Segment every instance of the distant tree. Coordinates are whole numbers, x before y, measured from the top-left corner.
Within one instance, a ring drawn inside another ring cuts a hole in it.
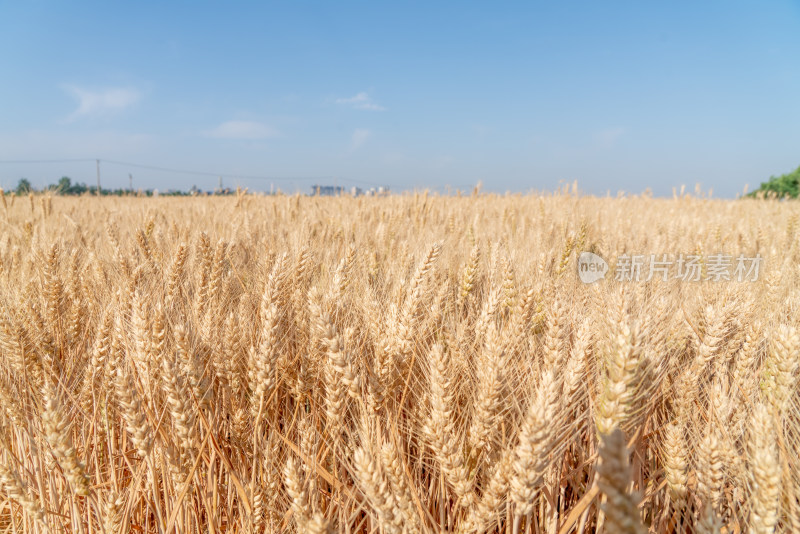
[[[31,183],[25,178],[21,178],[18,182],[15,192],[19,195],[28,194],[32,189]]]
[[[88,186],[84,183],[73,183],[71,179],[66,176],[62,176],[57,183],[46,185],[43,190],[47,192],[51,192],[61,195],[97,195],[98,191],[96,186]],[[140,190],[136,194],[127,189],[100,189],[100,195],[127,196],[135,194],[138,196],[153,196],[153,190]],[[27,178],[21,178],[18,183],[15,190],[17,195],[25,195],[32,191],[36,191]],[[168,196],[180,196],[205,194],[194,185],[189,192],[181,191],[166,192],[160,194]]]
[[[800,181],[800,166],[793,171],[776,177],[772,176],[768,181],[761,184],[760,188],[750,194],[750,196],[755,196],[761,192],[766,193],[773,192],[780,197],[788,195],[793,198],[797,198],[800,191],[799,183]]]
[[[62,195],[80,195],[90,190],[84,183],[79,183],[73,184],[68,176],[63,176],[58,182],[57,184],[48,186],[48,190],[54,191]]]
[[[70,194],[72,185],[71,180],[68,176],[63,176],[59,181],[56,187],[57,191],[63,194]]]
[[[79,184],[74,184],[70,187],[69,192],[69,194],[74,195],[80,195],[86,192],[89,188],[83,183],[77,183]]]

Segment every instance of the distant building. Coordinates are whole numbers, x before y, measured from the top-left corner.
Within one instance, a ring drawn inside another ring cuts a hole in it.
[[[364,193],[368,196],[384,196],[389,194],[390,188],[386,186],[380,186],[376,188],[372,187]]]
[[[311,188],[311,196],[335,196],[349,193],[351,196],[356,197],[363,195],[370,196],[384,196],[389,194],[390,188],[385,186],[373,187],[365,191],[359,187],[353,186],[349,190],[342,186],[318,185],[313,185]]]
[[[345,193],[345,188],[341,186],[319,185],[313,185],[311,189],[312,189],[312,195],[323,196],[333,196],[340,195]]]

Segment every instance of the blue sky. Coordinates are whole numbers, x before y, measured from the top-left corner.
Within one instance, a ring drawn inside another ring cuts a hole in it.
[[[494,3],[368,2],[216,3],[206,2],[0,2],[0,160],[95,158],[230,175],[259,176],[265,180],[225,178],[226,185],[306,191],[315,181],[348,185],[387,184],[395,188],[468,189],[479,180],[492,192],[550,190],[574,179],[588,193],[650,190],[664,196],[682,184],[712,188],[715,196],[731,196],[800,164],[800,1],[731,2],[545,2]],[[213,188],[218,179],[101,163],[104,187],[127,187],[130,172],[136,187]],[[94,162],[0,164],[0,183],[8,189],[23,175],[39,186],[65,175],[87,182],[95,181]]]

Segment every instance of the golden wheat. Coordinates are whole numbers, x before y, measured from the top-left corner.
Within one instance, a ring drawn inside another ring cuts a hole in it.
[[[795,231],[799,205],[772,199],[724,201],[686,195],[667,200],[640,196],[597,198],[574,194],[438,196],[422,193],[376,198],[247,195],[225,198],[42,198],[16,204],[1,192],[5,214],[0,251],[0,527],[4,532],[149,533],[323,532],[374,533],[792,532],[800,527],[800,337],[800,252]],[[640,282],[615,280],[623,255],[695,256],[699,282],[642,270]],[[728,255],[732,270],[739,255],[764,258],[758,280],[713,279],[716,254]],[[610,261],[606,278],[590,285],[579,281],[578,257],[589,251]]]

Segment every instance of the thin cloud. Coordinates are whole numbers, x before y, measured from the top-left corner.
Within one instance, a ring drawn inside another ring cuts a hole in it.
[[[353,150],[355,150],[363,146],[372,135],[371,131],[367,129],[356,129],[352,135],[351,145]]]
[[[373,99],[369,96],[367,92],[358,92],[355,96],[347,98],[339,98],[335,100],[337,104],[350,106],[356,109],[374,111],[384,111],[386,108],[373,101]]]
[[[136,104],[140,100],[142,95],[140,91],[134,88],[108,88],[100,90],[91,90],[72,85],[62,85],[63,89],[74,97],[77,101],[78,107],[68,116],[67,120],[71,121],[86,117],[122,111]]]
[[[202,133],[207,137],[226,139],[254,140],[270,138],[278,135],[277,131],[269,126],[259,122],[251,121],[240,121],[234,120],[222,123],[213,129]]]

